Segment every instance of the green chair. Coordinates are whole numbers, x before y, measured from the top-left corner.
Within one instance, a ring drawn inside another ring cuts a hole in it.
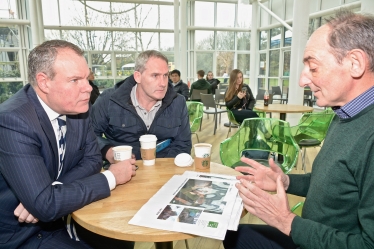
[[[297,126],[291,127],[291,131],[294,138],[297,143],[302,150],[302,168],[306,174],[305,160],[306,148],[319,146],[324,139],[331,122],[335,114],[335,113],[328,109],[323,112],[315,113],[306,113],[301,117]]]
[[[291,212],[301,217],[302,215],[302,211],[304,203],[303,201],[301,202],[300,202],[295,205],[291,208]]]
[[[245,164],[239,160],[243,156],[251,158],[265,165],[268,165],[268,159],[271,154],[276,155],[278,154],[283,155],[283,162],[279,165],[282,169],[284,173],[289,173],[297,162],[299,148],[292,136],[288,122],[277,119],[267,118],[252,118],[248,119],[245,119],[236,133],[231,137],[220,143],[220,155],[221,161],[225,166],[234,167]]]
[[[190,124],[191,134],[195,134],[197,138],[198,143],[200,141],[196,132],[199,128],[200,127],[203,115],[203,105],[201,102],[191,101],[186,101],[189,117]]]
[[[232,124],[233,124],[239,127],[240,125],[240,123],[236,121],[236,120],[232,112],[232,111],[227,108],[225,109],[227,109],[227,113],[229,121],[229,129],[227,135],[227,139],[231,131]],[[266,118],[266,113],[262,111],[254,109],[253,111],[257,113],[257,115],[261,118]],[[234,128],[236,128],[235,126]]]

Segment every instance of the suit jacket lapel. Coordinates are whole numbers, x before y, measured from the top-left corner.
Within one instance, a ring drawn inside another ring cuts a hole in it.
[[[58,169],[59,163],[58,152],[57,143],[54,131],[51,123],[48,117],[48,116],[41,105],[33,88],[30,86],[28,93],[28,96],[30,100],[34,106],[42,128],[45,134],[49,141],[50,146],[53,151],[54,157],[55,157],[54,162],[53,168],[54,170],[54,179],[56,179],[58,175]]]
[[[71,167],[72,156],[74,156],[76,150],[79,149],[78,139],[79,135],[79,126],[75,125],[78,123],[76,121],[77,115],[71,116],[72,115],[67,115],[66,122],[67,127],[66,138],[66,148],[63,168],[62,173],[62,174]]]

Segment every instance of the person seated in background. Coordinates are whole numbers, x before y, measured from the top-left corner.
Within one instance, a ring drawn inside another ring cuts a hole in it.
[[[241,183],[236,184],[245,208],[269,225],[239,225],[237,232],[228,231],[223,243],[226,249],[274,248],[278,249],[309,248],[355,248],[366,249],[374,247],[374,200],[373,196],[374,180],[374,130],[373,126],[374,110],[374,47],[370,41],[374,41],[374,15],[359,14],[341,9],[335,16],[331,17],[311,35],[306,45],[303,58],[304,67],[298,84],[302,87],[310,87],[317,98],[317,106],[332,107],[336,114],[331,123],[322,146],[312,165],[312,172],[307,174],[284,174],[281,169],[269,160],[270,167],[266,167],[248,159],[241,159],[252,167],[239,167],[235,169],[251,175],[237,177]],[[291,213],[287,193],[305,197],[301,218]]]
[[[194,89],[200,90],[204,90],[207,89],[207,93],[209,94],[212,93],[211,86],[204,78],[205,73],[203,70],[199,70],[197,73],[198,80],[194,82],[191,84],[190,93],[190,99],[193,101],[201,101],[201,99],[192,99],[192,94]]]
[[[234,69],[230,74],[228,87],[225,93],[225,99],[226,107],[231,110],[237,122],[241,123],[244,119],[258,117],[258,116],[253,110],[256,101],[250,88],[248,85],[243,83],[243,73],[238,69]]]
[[[215,92],[218,87],[218,85],[220,82],[219,80],[214,78],[213,75],[212,71],[209,71],[207,74],[206,79],[209,84],[210,82],[212,93],[213,94],[215,94]]]
[[[175,69],[170,73],[171,77],[171,79],[174,91],[180,94],[185,97],[186,100],[188,100],[189,96],[189,89],[187,84],[183,82],[180,78],[180,71],[176,69]]]
[[[185,98],[174,91],[172,86],[168,82],[168,59],[160,52],[153,50],[141,52],[135,62],[134,74],[124,80],[119,82],[112,88],[105,90],[92,107],[91,118],[94,131],[97,136],[103,159],[107,160],[110,164],[114,162],[112,147],[120,145],[128,145],[132,146],[136,159],[141,159],[139,139],[141,135],[148,134],[152,134],[156,136],[158,141],[171,140],[170,145],[161,151],[156,153],[156,157],[160,158],[171,157],[175,157],[181,153],[186,153],[190,154],[192,145],[189,118]]]
[[[88,79],[89,83],[92,88],[92,89],[90,97],[90,101],[91,105],[93,105],[98,97],[99,97],[100,93],[99,88],[94,84],[95,76],[93,71],[89,67],[90,73]]]
[[[125,183],[135,176],[135,160],[131,159],[114,164],[108,170],[101,173],[102,161],[96,138],[89,120],[89,100],[92,89],[87,80],[90,72],[82,50],[72,43],[61,40],[50,40],[34,48],[30,53],[28,59],[28,79],[30,83],[25,86],[0,106],[0,235],[1,239],[0,248],[134,248],[134,242],[114,240],[91,232],[75,223],[75,229],[71,229],[72,221],[67,215],[90,203],[110,196],[110,192],[116,185]],[[69,227],[69,233],[65,226]]]

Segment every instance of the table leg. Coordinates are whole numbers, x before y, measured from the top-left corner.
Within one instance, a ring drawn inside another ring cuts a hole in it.
[[[171,241],[167,241],[165,242],[154,242],[155,246],[155,249],[173,249],[173,242]]]

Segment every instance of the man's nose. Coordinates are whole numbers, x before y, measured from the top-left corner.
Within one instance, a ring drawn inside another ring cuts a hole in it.
[[[309,74],[304,71],[307,69],[304,69],[301,73],[299,81],[299,85],[300,87],[304,87],[308,86],[311,82]]]

